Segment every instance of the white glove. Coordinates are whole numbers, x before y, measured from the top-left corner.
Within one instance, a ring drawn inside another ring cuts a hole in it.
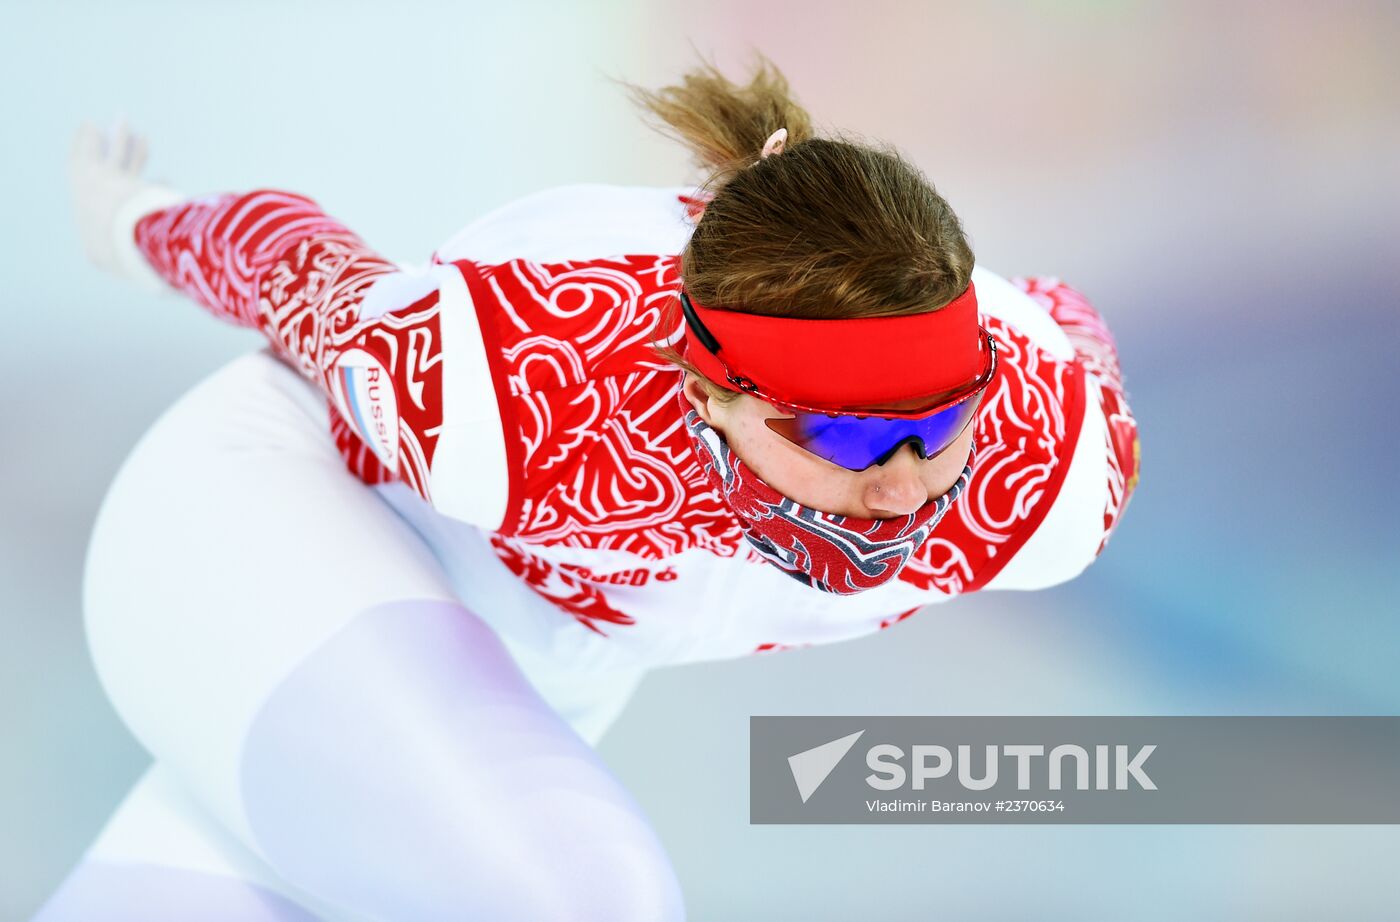
[[[84,120],[74,137],[69,163],[69,181],[79,237],[87,257],[101,269],[138,282],[154,290],[165,290],[165,284],[150,266],[135,245],[133,233],[137,221],[147,213],[176,204],[185,197],[166,185],[148,182],[141,178],[147,156],[146,140],[130,132],[123,118],[110,135]]]

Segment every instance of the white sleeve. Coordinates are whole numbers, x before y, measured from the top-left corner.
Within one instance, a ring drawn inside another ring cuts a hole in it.
[[[1108,464],[1104,415],[1099,410],[1099,385],[1093,375],[1085,375],[1085,410],[1074,453],[1064,479],[1051,507],[1030,538],[984,588],[1027,590],[1044,588],[1070,580],[1086,569],[1096,556],[1104,535],[1104,512],[1108,498]]]

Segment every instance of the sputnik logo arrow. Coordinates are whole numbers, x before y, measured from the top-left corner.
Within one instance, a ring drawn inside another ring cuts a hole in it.
[[[809,798],[823,782],[864,732],[863,730],[788,757],[788,762],[803,803],[807,802]]]

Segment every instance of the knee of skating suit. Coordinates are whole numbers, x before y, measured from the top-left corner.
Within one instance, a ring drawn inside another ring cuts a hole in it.
[[[271,695],[247,734],[242,761],[243,801],[254,840],[273,867],[300,886],[384,919],[673,920],[683,918],[680,890],[668,858],[636,803],[586,743],[541,699],[485,622],[454,603],[406,600],[365,611],[294,671]]]

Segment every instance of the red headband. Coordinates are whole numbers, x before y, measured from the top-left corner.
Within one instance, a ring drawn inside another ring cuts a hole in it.
[[[746,379],[764,395],[799,406],[820,408],[869,407],[942,394],[969,384],[983,372],[987,358],[980,333],[975,289],[970,283],[963,294],[939,310],[903,316],[843,319],[802,319],[773,317],[705,307],[686,297],[694,317],[686,317],[685,355],[707,378],[728,389],[743,390],[733,378]],[[718,355],[705,345],[718,343]],[[698,319],[703,328],[698,332],[692,319]]]

